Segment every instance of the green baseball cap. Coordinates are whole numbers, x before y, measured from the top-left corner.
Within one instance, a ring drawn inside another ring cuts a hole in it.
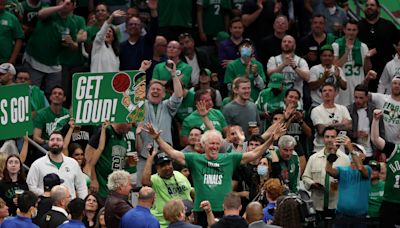
[[[333,49],[332,45],[328,44],[324,44],[326,45],[323,45],[320,49],[321,54],[323,51],[328,50],[332,52],[333,54]]]
[[[213,39],[216,41],[223,41],[229,38],[230,36],[227,32],[221,31],[217,33],[217,34]]]
[[[283,74],[279,73],[274,73],[270,76],[270,80],[268,86],[270,88],[274,88],[278,89],[281,88],[284,81],[284,77]]]
[[[202,68],[200,71],[200,75],[204,75],[202,74],[209,76],[211,76],[212,72],[207,68]]]

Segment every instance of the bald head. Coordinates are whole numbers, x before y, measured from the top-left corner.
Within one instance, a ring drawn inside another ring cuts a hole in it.
[[[150,187],[142,187],[139,192],[139,198],[138,196],[139,201],[144,201],[146,202],[151,201],[155,198],[155,194],[154,190]]]
[[[296,42],[294,38],[290,35],[285,35],[282,40],[281,46],[283,54],[284,53],[290,53],[294,52],[296,46]]]
[[[51,190],[51,197],[55,206],[57,206],[61,207],[65,209],[68,203],[71,196],[70,195],[68,188],[62,185],[55,185]]]
[[[263,211],[263,209],[262,205],[258,202],[251,202],[246,208],[246,219],[249,224],[254,222],[256,221],[263,220],[264,216]]]

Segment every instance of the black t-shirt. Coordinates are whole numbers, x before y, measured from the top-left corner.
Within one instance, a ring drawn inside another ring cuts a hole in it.
[[[225,215],[216,223],[211,226],[211,228],[247,228],[248,226],[247,222],[240,216],[238,215]]]
[[[84,150],[90,139],[90,138],[94,133],[98,127],[97,126],[87,125],[82,125],[79,130],[75,129],[71,137],[70,144],[73,143],[78,143],[83,149]],[[64,125],[61,131],[61,132],[64,137],[67,133],[70,127],[68,123],[65,125]]]
[[[264,38],[260,41],[259,56],[259,60],[265,68],[267,64],[270,57],[275,56],[276,56],[282,53],[281,46],[282,39],[279,38],[274,35],[271,35]]]
[[[321,63],[320,58],[320,48],[326,44],[327,44],[327,39],[328,35],[321,43],[316,42],[312,34],[310,34],[306,36],[302,38],[301,38],[296,48],[296,54],[306,60],[310,68]],[[315,53],[317,59],[316,61],[312,61],[308,59],[306,55],[310,52]]]
[[[380,75],[386,63],[392,59],[392,55],[395,53],[395,49],[393,48],[393,44],[397,44],[400,36],[400,31],[389,21],[385,19],[381,18],[374,24],[368,23],[365,19],[361,20],[358,26],[359,28],[358,38],[367,45],[369,49],[376,48],[378,53],[372,57],[371,60],[374,70]]]
[[[254,41],[256,45],[256,50],[261,46],[259,42],[262,38],[267,36],[273,34],[273,23],[275,19],[274,9],[274,5],[275,5],[274,1],[265,1],[263,4],[263,9],[257,19],[246,28],[244,37],[248,37]],[[242,14],[251,14],[255,12],[258,8],[257,4],[257,0],[246,0],[242,8]]]
[[[15,195],[15,191],[16,189],[29,190],[27,185],[26,183],[12,182],[6,182],[3,180],[1,180],[0,183],[0,196],[6,203],[6,204],[9,208],[9,212],[10,216],[15,216],[16,214],[17,207],[14,203],[13,200],[16,196]]]

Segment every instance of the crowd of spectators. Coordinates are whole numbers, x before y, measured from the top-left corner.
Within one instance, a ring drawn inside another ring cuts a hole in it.
[[[34,130],[32,135],[0,141],[0,227],[189,227],[391,227],[400,226],[400,71],[400,31],[393,23],[381,17],[380,0],[363,0],[363,18],[353,14],[346,0],[107,0],[99,2],[92,0],[0,0],[0,87],[28,83]],[[100,73],[136,70],[146,73],[146,83],[135,95],[144,97],[144,120],[125,123],[105,121],[100,125],[77,125],[72,117],[72,75],[81,72]]]

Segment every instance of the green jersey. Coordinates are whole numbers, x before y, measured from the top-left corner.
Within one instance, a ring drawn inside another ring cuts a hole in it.
[[[24,34],[21,25],[18,20],[16,16],[9,12],[5,10],[1,11],[0,12],[0,42],[1,46],[0,57],[0,63],[8,62],[10,58],[13,51],[14,45],[14,41],[17,39],[22,39],[24,38]]]
[[[186,63],[182,62],[184,61],[179,61],[177,65],[176,66],[176,72],[177,76],[181,78],[186,88],[188,88],[189,83],[191,78],[192,71],[192,67]],[[157,64],[154,69],[152,77],[154,79],[160,80],[167,81],[171,79],[171,75],[169,71],[166,68],[166,62],[162,62],[162,63]]]
[[[211,203],[213,211],[223,211],[223,201],[226,194],[232,191],[232,176],[234,172],[240,164],[243,154],[241,153],[229,153],[219,154],[217,160],[207,160],[204,154],[192,153],[186,153],[184,154],[187,167],[190,169],[193,179],[196,194],[193,211],[203,211],[200,207],[200,202],[207,200]]]
[[[369,194],[368,207],[368,215],[373,218],[375,218],[379,217],[380,213],[379,211],[380,211],[381,204],[383,199],[385,182],[380,180],[375,184],[371,184],[371,189]]]
[[[386,201],[394,203],[400,203],[400,144],[396,144],[392,153],[386,162],[386,177],[384,193],[383,198]]]
[[[54,113],[49,106],[49,107],[44,108],[37,111],[36,115],[33,121],[34,127],[42,130],[42,133],[41,138],[45,140],[48,140],[50,135],[53,131],[57,131],[61,130],[64,125],[67,124],[70,118],[68,109],[62,108],[59,114]]]
[[[187,178],[184,175],[177,171],[173,171],[173,176],[168,179],[161,178],[158,174],[152,174],[151,179],[152,187],[156,194],[156,198],[153,207],[151,208],[151,212],[157,219],[160,223],[160,226],[166,228],[168,225],[168,221],[164,218],[163,213],[163,209],[165,204],[172,199],[177,198],[184,200],[191,200],[190,194],[191,190],[191,185]]]
[[[193,1],[181,0],[158,0],[159,18],[159,27],[175,26],[179,26],[187,28],[192,28],[192,13]]]
[[[197,4],[201,5],[203,8],[203,23],[204,31],[206,35],[215,36],[218,32],[223,31],[225,31],[225,13],[231,9],[231,4],[230,0],[204,0],[200,1],[197,1]]]
[[[60,54],[60,63],[65,66],[74,67],[83,65],[85,61],[85,59],[82,54],[82,50],[81,50],[80,46],[76,49],[72,49],[68,47],[63,46],[62,51]],[[69,17],[71,21],[69,28],[69,32],[74,42],[75,40],[75,43],[77,39],[77,35],[79,31],[85,29],[86,25],[85,24],[85,20],[83,17],[76,15],[72,15]]]
[[[184,119],[181,130],[181,135],[184,136],[188,136],[191,128],[196,127],[200,127],[203,131],[207,130],[202,118],[198,113],[199,112],[195,111],[188,116]],[[208,114],[208,117],[210,121],[214,124],[215,129],[221,132],[222,132],[223,128],[227,126],[227,123],[221,111],[215,109],[211,109]]]
[[[64,35],[70,35],[71,30],[76,30],[76,20],[71,15],[64,19],[57,13],[55,13],[43,20],[39,20],[33,33],[27,45],[26,49],[27,53],[37,61],[48,66],[56,66],[60,64],[59,58],[63,47],[62,40]]]
[[[180,105],[176,114],[177,119],[178,117],[179,122],[183,122],[184,119],[188,116],[196,109],[195,106],[194,97],[195,93],[193,89],[191,89],[187,91],[187,95],[183,98],[181,105]]]
[[[121,170],[125,168],[125,159],[128,148],[128,143],[125,135],[121,135],[115,132],[111,125],[106,130],[106,141],[104,150],[96,164],[95,168],[98,182],[99,184],[99,196],[103,198],[107,197],[109,191],[107,187],[107,179],[110,174],[115,170]],[[100,133],[99,131],[98,134],[94,136],[91,139],[89,143],[93,148],[97,148],[99,143]]]
[[[48,5],[39,1],[37,5],[34,5],[30,4],[28,0],[26,0],[22,2],[21,5],[23,9],[23,24],[28,26],[31,27],[35,27],[37,23],[38,19],[38,13],[43,7],[47,7]]]
[[[237,59],[229,63],[225,72],[224,83],[227,84],[232,83],[235,78],[246,75],[246,71],[247,65],[243,63],[242,59],[241,58],[237,58]],[[254,101],[255,100],[257,99],[260,92],[260,91],[257,87],[256,89],[254,81],[256,76],[252,74],[254,73],[250,73],[249,77],[251,84],[251,97]],[[250,64],[256,64],[257,66],[257,73],[265,83],[266,79],[262,64],[258,61],[254,59],[250,60]]]
[[[277,149],[276,152],[279,158],[279,163],[281,167],[281,175],[286,185],[287,184],[291,193],[298,193],[298,187],[300,180],[300,171],[299,164],[300,164],[298,156],[296,152],[294,150],[292,155],[289,160],[283,160],[281,156],[280,155],[279,149]]]
[[[267,88],[260,92],[258,99],[256,100],[256,104],[259,111],[263,112],[267,112],[271,113],[278,109],[283,109],[284,107],[284,101],[285,91],[283,91],[279,94],[277,96],[273,94],[272,90],[271,88]]]

